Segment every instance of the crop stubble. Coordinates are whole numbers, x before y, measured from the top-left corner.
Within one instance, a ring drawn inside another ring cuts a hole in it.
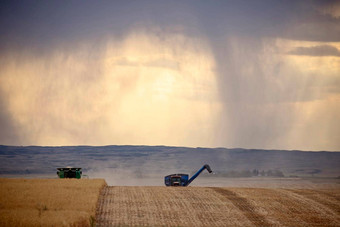
[[[180,188],[166,187],[106,187],[101,193],[98,204],[96,217],[98,226],[340,226],[340,194],[339,189],[310,190],[304,189],[277,189],[245,188],[215,188],[193,187]]]

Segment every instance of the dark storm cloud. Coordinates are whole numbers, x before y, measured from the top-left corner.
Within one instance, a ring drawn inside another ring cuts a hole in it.
[[[56,45],[72,45],[71,43],[91,40],[99,45],[106,38],[112,36],[121,37],[137,24],[144,26],[150,24],[160,26],[164,28],[179,25],[185,26],[181,31],[194,36],[204,32],[209,38],[229,34],[241,34],[253,37],[261,37],[265,36],[314,41],[340,41],[340,19],[328,14],[321,13],[318,9],[335,3],[328,1],[322,4],[317,1],[216,1],[212,2],[200,1],[139,1],[135,2],[121,1],[94,2],[90,1],[55,1],[51,2],[41,1],[0,1],[0,48],[24,48],[41,47],[49,49]]]
[[[71,47],[76,43],[87,41],[100,45],[112,37],[122,39],[130,30],[136,26],[159,25],[166,27],[178,24],[192,24],[194,18],[190,9],[190,4],[178,2],[162,1],[138,1],[134,2],[126,1],[111,1],[99,2],[85,1],[81,2],[77,1],[58,1],[52,2],[38,1],[1,1],[0,6],[0,43],[1,49],[8,49],[37,48],[42,51],[49,50],[61,46]],[[185,30],[191,31],[190,27]]]
[[[208,36],[215,57],[218,84],[221,97],[224,103],[223,108],[226,117],[220,119],[221,140],[228,141],[229,146],[241,146],[241,144],[251,144],[251,147],[274,147],[293,130],[296,114],[289,108],[285,107],[286,103],[312,101],[320,98],[317,92],[309,92],[316,87],[313,77],[303,79],[295,77],[298,72],[286,65],[276,53],[276,47],[271,38],[281,38],[285,39],[323,42],[334,41],[340,41],[339,19],[327,14],[322,13],[319,9],[333,2],[323,5],[312,1],[253,1],[249,2],[239,1],[226,8],[229,3],[223,2],[215,11],[219,16],[204,20],[206,24],[202,27],[210,34],[219,34]]]
[[[278,27],[278,32],[279,36],[285,38],[289,39],[307,41],[330,42],[336,42],[340,41],[340,17],[332,14],[329,9],[335,9],[340,7],[339,1],[294,1],[292,9],[290,12],[285,12],[290,16],[285,23]]]
[[[186,36],[207,40],[216,64],[214,71],[216,75],[220,98],[223,103],[223,116],[221,120],[220,139],[224,146],[263,147],[274,146],[276,141],[283,140],[284,136],[294,125],[294,113],[287,108],[274,106],[278,103],[295,102],[318,99],[306,91],[317,83],[308,78],[304,81],[296,78],[296,72],[276,55],[274,39],[278,38],[303,41],[336,42],[340,41],[340,18],[322,9],[339,6],[339,1],[275,1],[271,0],[253,1],[147,1],[0,1],[0,53],[14,52],[19,55],[27,50],[31,57],[60,50],[64,60],[84,43],[88,51],[86,59],[91,62],[94,55],[104,49],[108,39],[123,40],[128,33],[135,28],[142,28],[161,39],[170,34],[180,33]],[[0,123],[6,127],[1,129],[0,139],[9,137],[0,141],[17,141],[17,131],[9,110],[0,102]],[[339,50],[326,45],[306,49],[301,46],[289,54],[320,56],[339,56]],[[141,63],[146,66],[178,68],[178,63],[162,59]],[[120,59],[118,64],[136,66],[141,64],[128,59]],[[271,52],[270,58],[264,59],[269,48]],[[227,133],[232,134],[231,139],[225,139]],[[86,78],[97,77],[95,72]],[[160,29],[152,30],[153,26]],[[1,96],[0,101],[7,97]]]
[[[340,41],[340,18],[336,18],[329,15],[323,15],[316,12],[311,15],[306,15],[305,17],[293,19],[291,22],[293,26],[287,29],[286,33],[280,35],[286,38],[290,39],[299,40],[309,41],[330,42],[336,42]]]
[[[295,55],[314,56],[340,56],[340,52],[336,47],[328,45],[319,45],[321,46],[305,47],[298,47],[288,53],[288,54]]]

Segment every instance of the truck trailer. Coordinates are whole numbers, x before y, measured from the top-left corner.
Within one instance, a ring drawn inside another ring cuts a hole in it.
[[[172,174],[167,176],[166,175],[164,179],[165,181],[165,185],[168,186],[188,186],[193,180],[197,178],[202,171],[206,169],[210,173],[212,173],[212,171],[209,165],[206,164],[200,169],[189,179],[189,175],[187,174],[180,173],[176,174]]]

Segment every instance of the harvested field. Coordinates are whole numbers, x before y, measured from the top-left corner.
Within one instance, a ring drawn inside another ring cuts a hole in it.
[[[105,181],[100,179],[93,180],[83,179],[0,179],[0,226],[90,226],[91,222],[94,221],[96,206],[101,189],[106,185]]]
[[[98,226],[220,226],[340,226],[340,189],[297,189],[243,188],[218,188],[196,187],[179,188],[167,187],[105,187],[100,196],[96,216]]]

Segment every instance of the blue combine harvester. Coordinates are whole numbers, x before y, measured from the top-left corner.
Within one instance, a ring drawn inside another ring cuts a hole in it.
[[[166,176],[165,177],[165,185],[168,186],[188,186],[203,170],[207,169],[207,170],[210,174],[212,171],[209,165],[205,164],[202,168],[195,173],[189,180],[189,178],[188,174],[173,174]]]

